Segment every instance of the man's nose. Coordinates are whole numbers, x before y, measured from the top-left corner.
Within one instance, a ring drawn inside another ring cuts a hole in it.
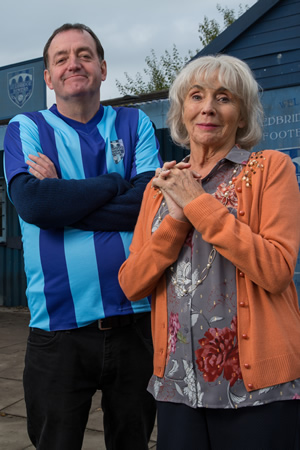
[[[79,57],[75,55],[70,55],[69,59],[69,63],[68,68],[70,70],[76,70],[81,67],[81,63]]]

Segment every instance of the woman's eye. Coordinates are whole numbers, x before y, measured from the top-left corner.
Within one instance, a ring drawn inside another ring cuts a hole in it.
[[[218,100],[218,101],[222,103],[226,103],[229,102],[229,98],[226,96],[221,96],[223,97],[219,97]]]

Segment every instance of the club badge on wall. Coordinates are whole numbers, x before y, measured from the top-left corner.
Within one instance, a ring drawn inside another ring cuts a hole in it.
[[[33,91],[34,79],[34,68],[27,68],[22,70],[13,72],[9,72],[7,75],[7,79],[8,95],[11,101],[21,109],[28,100],[29,100],[32,95]]]

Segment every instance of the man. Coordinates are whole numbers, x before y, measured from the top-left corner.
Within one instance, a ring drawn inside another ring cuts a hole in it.
[[[152,124],[143,112],[135,109],[103,107],[100,103],[100,85],[106,78],[107,71],[103,48],[92,30],[81,24],[66,24],[54,31],[44,48],[45,76],[46,85],[56,93],[56,104],[48,110],[18,115],[8,125],[5,141],[5,169],[9,194],[20,216],[27,281],[27,294],[31,317],[24,373],[24,386],[28,420],[28,432],[33,443],[39,450],[76,450],[81,448],[93,394],[98,389],[102,389],[102,404],[106,445],[108,449],[147,449],[155,417],[155,404],[146,389],[152,370],[152,349],[150,327],[150,303],[147,297],[132,305],[121,290],[117,278],[119,268],[127,256],[144,189],[160,162]]]

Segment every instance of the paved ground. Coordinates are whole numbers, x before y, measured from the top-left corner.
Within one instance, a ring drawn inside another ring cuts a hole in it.
[[[6,308],[0,306],[0,450],[35,450],[27,436],[26,425],[26,414],[23,391],[22,380],[26,342],[28,332],[29,314],[27,308]],[[97,392],[94,396],[86,431],[82,450],[105,450],[102,420],[102,411],[100,406],[101,396],[101,392]],[[156,448],[156,429],[155,427],[149,447],[151,450]]]

